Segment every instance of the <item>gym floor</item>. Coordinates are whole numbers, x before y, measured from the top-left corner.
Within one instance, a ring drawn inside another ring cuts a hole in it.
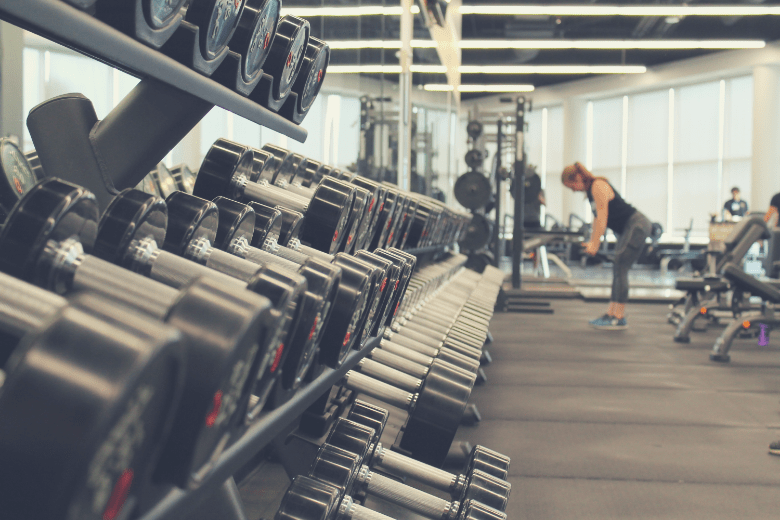
[[[551,299],[553,315],[495,313],[490,327],[495,340],[488,347],[494,362],[484,368],[489,382],[474,389],[470,402],[477,404],[483,420],[474,427],[461,426],[456,439],[487,446],[512,457],[510,480],[513,487],[507,512],[510,519],[537,520],[578,520],[641,519],[720,520],[777,518],[780,510],[780,458],[767,455],[768,443],[780,438],[780,338],[770,337],[770,347],[759,347],[756,340],[736,340],[729,364],[715,364],[707,357],[720,328],[693,334],[690,345],[672,342],[673,327],[666,322],[667,305],[628,304],[629,330],[617,332],[595,331],[586,322],[604,312],[605,303],[587,303],[579,299]],[[250,518],[272,518],[288,482],[281,465],[267,464],[240,488]],[[372,506],[400,520],[422,520],[418,516],[375,502]]]
[[[459,438],[491,447],[512,457],[510,480],[513,486],[507,516],[526,520],[573,519],[761,519],[776,518],[780,509],[780,458],[767,455],[768,443],[780,437],[780,353],[777,339],[770,338],[770,347],[758,347],[755,340],[740,340],[733,345],[731,364],[709,362],[708,353],[720,329],[694,335],[689,345],[672,342],[673,327],[666,322],[666,305],[630,304],[628,308],[629,330],[617,332],[598,331],[588,327],[587,321],[603,313],[606,305],[575,300],[551,300],[555,315],[496,313],[490,326],[495,341],[488,347],[494,362],[486,368],[488,384],[475,388],[471,399],[482,413],[482,421],[475,428],[460,428]]]

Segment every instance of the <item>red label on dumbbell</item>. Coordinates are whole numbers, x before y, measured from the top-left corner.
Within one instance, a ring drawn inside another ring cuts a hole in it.
[[[313,338],[316,328],[318,321],[319,317],[318,315],[315,319],[309,335],[307,340],[311,340]]]
[[[21,194],[23,193],[23,189],[21,184],[18,178],[16,177],[14,177],[14,183],[15,187],[19,194]]]
[[[385,278],[382,283],[380,290],[380,292],[383,292],[386,286],[387,280],[387,278]]]
[[[348,236],[347,245],[351,244],[351,243],[353,239],[353,235],[350,235]]]
[[[389,238],[388,237],[388,242],[392,242],[394,234],[394,232],[391,232]]]
[[[321,68],[318,72],[317,81],[318,83],[321,82],[323,75],[323,71]]]
[[[288,67],[291,65],[293,56],[292,53],[293,52],[290,52],[287,59],[286,63],[286,67]]]
[[[373,207],[375,202],[375,198],[372,198],[368,209],[368,212],[372,212],[371,211]]]
[[[392,224],[392,219],[390,219],[388,220],[387,229],[391,229],[390,228]]]
[[[266,33],[264,40],[263,47],[263,49],[267,49],[268,46],[270,42],[270,33]]]
[[[339,235],[339,231],[337,229],[336,231],[333,238],[333,242],[336,242],[338,238]]]
[[[220,390],[215,393],[213,400],[213,405],[212,409],[209,413],[206,418],[206,423],[207,427],[212,427],[215,423],[219,413],[222,402],[222,391]]]
[[[122,474],[116,483],[114,487],[103,515],[103,520],[114,520],[121,510],[129,494],[131,488],[134,475],[133,470],[128,468]]]
[[[395,284],[394,291],[397,290],[399,282],[400,282],[400,278],[399,280],[397,280]]]
[[[351,333],[349,332],[348,331],[344,339],[342,346],[346,346],[349,342],[351,337]]]
[[[384,204],[385,206],[384,201],[380,206],[379,210],[377,211],[381,212],[384,208]]]
[[[284,349],[284,345],[283,343],[279,345],[274,361],[270,369],[270,372],[273,373],[278,368],[280,361]]]
[[[393,314],[395,316],[397,313],[398,309],[400,305],[400,300],[397,304]]]

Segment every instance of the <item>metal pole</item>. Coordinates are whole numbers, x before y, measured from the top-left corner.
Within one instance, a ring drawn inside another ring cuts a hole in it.
[[[503,223],[501,217],[501,184],[502,180],[499,172],[502,165],[501,160],[502,155],[503,135],[502,119],[499,117],[497,124],[497,134],[496,167],[493,173],[496,181],[495,202],[495,211],[494,248],[495,266],[499,267],[502,250],[502,243],[500,229]]]
[[[398,186],[403,190],[409,190],[411,159],[411,99],[412,77],[411,69],[412,57],[411,41],[413,36],[413,17],[412,12],[413,0],[402,0],[401,4],[403,8],[400,23],[400,34],[401,44],[400,57],[401,73],[399,77],[399,84],[400,104],[399,108],[398,157],[397,171],[398,177]]]
[[[524,237],[524,208],[525,186],[525,168],[523,151],[524,147],[524,131],[525,97],[518,97],[516,108],[516,129],[514,170],[515,178],[514,209],[514,218],[512,252],[512,287],[519,290],[522,284],[521,273]]]

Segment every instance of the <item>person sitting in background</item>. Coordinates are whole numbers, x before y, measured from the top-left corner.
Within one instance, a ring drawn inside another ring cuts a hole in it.
[[[765,215],[763,220],[767,223],[770,223],[770,220],[776,215],[780,216],[780,193],[776,193],[772,198],[770,202],[770,206]],[[780,218],[775,219],[775,226],[780,227]]]
[[[740,189],[736,186],[731,189],[732,199],[728,201],[724,204],[724,221],[734,221],[739,220],[747,214],[748,210],[748,206],[746,202],[740,199]],[[733,218],[738,217],[740,218]]]
[[[627,321],[625,317],[625,305],[628,300],[628,271],[639,257],[652,230],[652,224],[646,216],[625,201],[604,177],[596,177],[580,163],[578,162],[565,168],[562,173],[562,181],[565,186],[575,191],[585,192],[592,205],[595,216],[590,241],[582,244],[586,254],[593,256],[599,251],[602,237],[608,226],[618,236],[613,264],[613,279],[611,296],[607,313],[588,323],[595,328],[606,330],[622,330],[627,328]]]

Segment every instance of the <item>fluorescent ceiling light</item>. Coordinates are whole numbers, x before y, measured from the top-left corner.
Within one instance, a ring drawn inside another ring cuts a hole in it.
[[[460,49],[729,49],[762,48],[767,44],[761,40],[553,40],[484,40],[469,39],[460,41]]]
[[[557,40],[553,39],[545,40],[488,40],[469,39],[458,42],[461,49],[479,50],[506,49],[604,49],[612,50],[621,49],[659,49],[663,50],[706,49],[740,49],[763,48],[767,45],[763,40]],[[327,42],[331,49],[337,50],[360,49],[385,49],[396,50],[401,48],[401,42],[397,40],[342,40]],[[432,40],[412,40],[410,45],[414,48],[436,48],[436,42]]]
[[[402,7],[398,6],[382,7],[384,6],[361,6],[359,7],[286,7],[281,10],[281,16],[288,14],[304,18],[321,16],[334,17],[361,16],[379,15],[390,16],[400,16],[402,13]],[[412,14],[419,14],[419,8],[417,5],[413,5],[411,10]]]
[[[465,74],[613,74],[642,73],[646,72],[646,66],[598,65],[512,65],[490,66],[481,66],[463,65],[459,67],[460,73]]]
[[[749,16],[780,15],[780,7],[775,6],[747,5],[623,5],[474,5],[463,5],[458,10],[462,14],[503,15],[523,16],[528,15],[559,16],[656,16],[660,17],[675,16]]]
[[[367,73],[401,74],[402,70],[401,65],[330,65],[327,70],[327,74],[344,74]]]
[[[394,49],[396,50],[401,48],[401,42],[398,40],[344,40],[342,41],[327,41],[328,44],[331,49]],[[414,48],[436,48],[436,42],[432,40],[412,40],[410,45]]]
[[[534,90],[534,85],[488,85],[462,84],[458,87],[458,92],[469,92],[473,93],[478,92],[530,92]],[[423,88],[427,91],[449,92],[454,90],[453,85],[441,84],[426,84]]]
[[[646,72],[645,66],[595,65],[537,65],[497,66],[463,65],[459,67],[460,74],[609,74],[642,73]],[[328,74],[382,73],[387,74],[400,74],[402,70],[400,65],[332,65],[328,67]],[[412,65],[410,68],[411,72],[422,73],[437,73],[444,74],[448,69],[443,65]]]

